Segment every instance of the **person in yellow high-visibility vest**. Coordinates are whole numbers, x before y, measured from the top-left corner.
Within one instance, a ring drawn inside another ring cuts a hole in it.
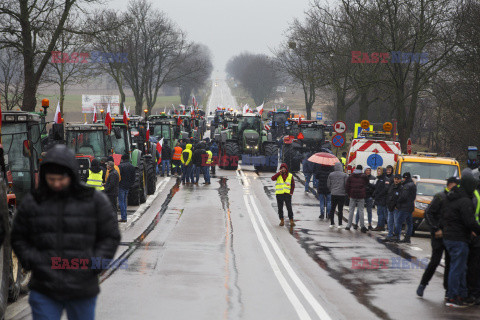
[[[276,182],[276,194],[278,210],[278,213],[280,221],[280,226],[284,226],[283,203],[286,206],[291,227],[295,226],[292,207],[292,197],[294,190],[295,186],[295,182],[292,174],[288,172],[288,167],[284,162],[280,167],[280,171],[275,174],[271,179]]]
[[[100,164],[99,160],[95,159],[93,159],[91,163],[91,167],[89,170],[89,175],[86,183],[87,185],[88,186],[93,187],[98,190],[104,190],[103,181],[103,170],[101,170]]]

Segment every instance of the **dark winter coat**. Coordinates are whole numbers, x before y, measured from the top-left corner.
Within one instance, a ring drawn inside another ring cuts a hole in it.
[[[114,169],[110,170],[110,171],[104,187],[104,190],[105,194],[111,197],[117,197],[119,193],[119,183],[120,181],[118,172]]]
[[[333,196],[345,196],[346,194],[346,182],[348,178],[347,174],[343,172],[343,164],[341,163],[336,163],[334,167],[335,171],[329,174],[327,181],[327,186]]]
[[[134,184],[135,183],[136,171],[135,167],[127,160],[120,162],[119,166],[121,179],[119,184],[119,188],[126,190],[129,190]]]
[[[210,151],[211,151],[213,156],[218,156],[219,149],[218,146],[215,142],[212,142],[210,146]]]
[[[372,175],[367,175],[368,182],[366,188],[366,198],[373,198],[373,195],[375,190],[375,186],[373,182],[375,181],[375,177]]]
[[[315,177],[318,181],[318,186],[317,190],[318,194],[330,194],[330,191],[327,185],[328,175],[329,177],[330,173],[334,172],[334,167],[330,166],[326,166],[320,165],[315,175]]]
[[[417,191],[416,185],[415,184],[411,178],[408,179],[401,183],[403,184],[402,185],[401,192],[397,202],[397,208],[399,211],[410,212],[408,213],[413,213],[415,206],[415,202]]]
[[[351,174],[347,180],[346,189],[347,194],[350,198],[355,199],[365,199],[366,197],[366,187],[369,182],[367,176],[359,170],[355,170],[353,174]]]
[[[112,259],[119,243],[120,237],[116,215],[113,211],[111,204],[105,194],[81,183],[78,174],[78,167],[74,153],[62,145],[57,145],[50,150],[44,158],[40,167],[39,188],[26,196],[19,208],[13,224],[12,239],[12,245],[24,269],[32,271],[32,278],[29,287],[56,300],[82,299],[96,296],[99,292],[98,274],[102,269],[92,269],[92,258],[107,259]],[[70,188],[61,192],[53,192],[47,185],[43,169],[46,164],[54,164],[67,168],[68,175],[72,178]],[[87,268],[80,268],[83,264]]]
[[[445,190],[436,194],[425,212],[425,218],[427,222],[431,229],[431,232],[434,233],[439,230],[443,228],[442,209],[447,197],[448,192],[446,188]]]
[[[401,183],[398,184],[392,183],[388,191],[387,198],[387,209],[391,212],[393,212],[396,208],[398,199],[400,195],[402,187]]]
[[[162,161],[163,160],[171,160],[172,156],[172,151],[168,143],[164,143],[162,147],[161,154]]]
[[[386,180],[388,179],[385,174],[381,174],[383,175],[377,177],[377,181],[375,185],[375,190],[373,194],[374,199],[376,204],[382,206],[386,206],[388,193],[389,185],[386,184]]]
[[[202,166],[202,158],[203,160],[202,155],[207,154],[205,148],[204,150],[204,146],[200,144],[199,146],[198,144],[193,153],[192,163],[197,166],[197,167]]]
[[[302,170],[304,174],[307,173],[313,173],[314,171],[314,163],[313,163],[309,161],[308,160],[309,157],[305,157],[302,162]]]

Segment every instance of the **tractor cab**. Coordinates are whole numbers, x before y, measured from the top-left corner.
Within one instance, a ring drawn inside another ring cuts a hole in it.
[[[39,159],[41,158],[42,148],[41,134],[45,129],[42,123],[39,115],[20,111],[4,111],[2,114],[2,142],[8,167],[12,175],[13,185],[13,192],[16,196],[17,201],[21,202],[22,198],[29,192],[34,189],[38,180]]]

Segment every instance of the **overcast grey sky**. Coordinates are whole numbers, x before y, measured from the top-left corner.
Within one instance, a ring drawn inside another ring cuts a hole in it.
[[[215,70],[213,76],[218,77],[217,70],[223,76],[225,65],[229,58],[244,51],[271,54],[271,49],[275,48],[282,41],[284,33],[291,21],[295,18],[303,18],[304,12],[309,6],[310,0],[155,0],[150,0],[155,7],[167,13],[170,18],[178,24],[180,28],[187,32],[190,40],[202,43],[209,47],[214,57]],[[127,8],[128,0],[112,0],[110,4],[116,8],[123,10]]]

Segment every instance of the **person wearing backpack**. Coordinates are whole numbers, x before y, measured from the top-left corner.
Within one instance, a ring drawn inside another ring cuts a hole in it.
[[[458,177],[452,177],[447,180],[447,184],[445,190],[436,194],[431,202],[425,211],[425,219],[431,229],[431,242],[432,252],[429,264],[426,268],[416,292],[418,296],[423,297],[424,291],[429,282],[432,278],[438,265],[440,264],[443,253],[445,251],[445,267],[443,285],[446,292],[448,288],[448,278],[450,263],[450,257],[443,243],[442,222],[442,208],[447,197],[448,192],[458,185],[459,181]]]

